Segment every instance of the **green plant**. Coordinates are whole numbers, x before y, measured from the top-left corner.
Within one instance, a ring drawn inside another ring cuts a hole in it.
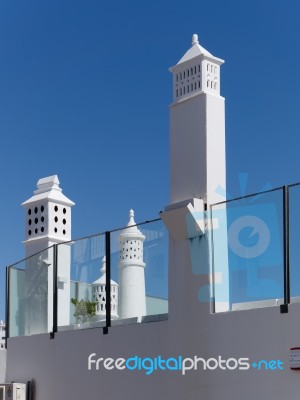
[[[73,298],[71,298],[71,302],[75,307],[75,311],[74,316],[78,322],[82,322],[82,323],[90,321],[95,314],[96,314],[96,310],[97,302],[90,301],[86,301],[82,299],[80,300]]]

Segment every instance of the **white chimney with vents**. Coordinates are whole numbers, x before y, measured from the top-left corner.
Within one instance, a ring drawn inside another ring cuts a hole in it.
[[[37,183],[37,190],[34,191],[34,195],[22,204],[26,211],[25,249],[27,257],[55,244],[71,240],[71,208],[75,203],[68,199],[62,192],[62,190],[59,186],[59,181],[57,175],[40,179]]]
[[[100,320],[104,320],[106,317],[106,256],[104,256],[102,260],[102,266],[100,271],[101,273],[101,277],[92,283],[93,302],[97,302],[96,309],[96,316],[100,316]],[[115,281],[111,280],[110,282],[111,290],[111,319],[119,319],[118,312],[118,295],[119,285]]]
[[[137,317],[140,322],[141,317],[146,315],[146,303],[145,280],[145,273],[144,275],[145,264],[143,260],[143,244],[145,237],[137,227],[134,220],[134,211],[130,209],[128,226],[121,233],[119,237],[120,252],[119,265],[119,307],[120,319]]]
[[[220,185],[226,191],[225,126],[225,100],[220,94],[220,67],[225,61],[214,56],[199,44],[198,35],[194,34],[192,38],[192,45],[176,65],[170,68],[173,75],[173,102],[170,107],[170,178],[171,204],[193,198],[201,198],[209,204],[224,200],[215,190]]]
[[[211,261],[210,226],[211,221],[209,215],[210,206],[215,203],[225,201],[222,193],[226,194],[226,162],[225,139],[225,100],[220,94],[220,68],[224,61],[214,56],[199,44],[198,35],[194,34],[192,38],[192,45],[175,66],[170,68],[173,78],[173,102],[170,106],[170,205],[166,207],[166,212],[162,217],[169,228],[174,240],[189,238],[189,243],[192,247],[197,240],[200,244],[196,248],[201,250],[198,255],[192,257],[192,261],[196,266],[197,271],[206,275],[209,282],[212,276],[215,280],[215,291],[209,295],[214,298],[216,311],[227,311],[229,306],[228,262],[227,242],[226,238],[218,247],[218,256],[222,258],[220,263],[214,260],[214,268],[218,263],[218,268],[214,270],[214,275],[210,275],[200,269]],[[224,237],[226,237],[226,209],[221,210],[223,218]],[[188,222],[190,217],[195,220],[194,226]],[[177,221],[183,216],[181,226]],[[176,260],[170,260],[171,265],[176,264]],[[190,248],[191,255],[194,250]],[[199,292],[198,297],[203,295]],[[190,232],[193,228],[195,232]]]
[[[30,257],[25,262],[25,332],[27,334],[41,333],[52,331],[53,325],[53,265],[54,255],[51,246],[71,240],[71,208],[75,203],[70,200],[62,193],[57,175],[39,179],[34,195],[21,205],[25,208],[26,218],[25,241],[24,241],[26,257]],[[58,326],[70,324],[70,265],[71,261],[70,242],[58,246],[57,268],[58,280]]]

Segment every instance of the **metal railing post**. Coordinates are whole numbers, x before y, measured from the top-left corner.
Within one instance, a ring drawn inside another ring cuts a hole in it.
[[[210,260],[211,262],[211,274],[212,278],[211,280],[210,301],[210,305],[211,313],[215,313],[216,306],[215,305],[215,263],[214,244],[213,223],[213,205],[209,204],[209,212],[208,209],[207,204],[205,204],[206,219],[208,220],[209,218],[209,228],[207,233],[206,234],[210,236],[210,240],[209,240],[211,248],[211,252],[210,250],[211,256]],[[227,230],[226,233],[227,235]]]
[[[288,313],[288,305],[290,302],[290,269],[289,248],[290,244],[289,231],[289,190],[288,186],[283,186],[283,238],[284,244],[283,242],[284,256],[284,304],[280,306],[281,313]]]
[[[10,267],[6,267],[6,306],[5,311],[6,325],[5,346],[7,349],[7,338],[9,337],[10,321],[10,314],[9,310],[10,306]]]
[[[107,230],[105,233],[105,241],[106,263],[106,325],[103,330],[103,333],[106,334],[108,333],[108,329],[111,325],[111,284],[110,286],[111,278],[111,245],[110,241],[111,237],[110,238],[111,233]]]
[[[50,333],[50,337],[52,340],[55,336],[56,331],[57,333],[58,323],[58,318],[57,314],[58,310],[58,293],[57,272],[57,264],[58,258],[57,253],[57,244],[53,245],[53,323],[52,332]]]

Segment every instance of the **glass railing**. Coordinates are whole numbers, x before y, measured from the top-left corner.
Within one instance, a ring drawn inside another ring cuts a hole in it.
[[[51,332],[52,336],[57,331],[102,327],[106,330],[113,325],[136,323],[165,319],[168,311],[168,234],[163,222],[159,219],[93,236],[55,245],[7,268],[7,323],[9,337]],[[194,273],[209,274],[212,283],[199,290],[199,300],[212,302],[214,312],[242,310],[274,306],[280,306],[281,312],[286,312],[288,303],[300,302],[300,183],[212,205],[200,218],[206,218],[207,234],[203,236],[189,234],[192,265]],[[211,256],[212,271],[209,270]]]
[[[288,241],[289,253],[288,252],[289,257],[288,261],[289,265],[289,280],[290,286],[289,291],[290,303],[300,302],[300,184],[296,184],[289,187],[288,195],[289,199],[288,204],[288,219],[289,225],[288,229],[289,233]]]
[[[59,244],[52,247],[9,267],[8,268],[7,302],[8,336],[24,336],[48,332],[52,335],[58,331],[99,327],[107,328],[112,325],[154,321],[165,319],[168,312],[168,235],[162,221],[159,219],[98,235]]]
[[[24,260],[8,268],[8,285],[7,302],[8,324],[7,329],[10,337],[37,334],[51,332],[53,329],[53,271],[54,259],[53,246]]]
[[[285,236],[285,188],[280,188],[269,191],[217,204],[211,207],[212,231],[213,275],[214,279],[213,290],[213,295],[215,302],[215,311],[231,311],[265,307],[279,305],[285,302],[286,271],[285,258],[286,243]],[[298,194],[300,199],[300,189]],[[300,219],[298,223],[300,228]]]
[[[116,284],[118,288],[119,305],[118,310],[112,307],[111,311],[112,321],[133,319],[138,322],[151,320],[155,316],[160,316],[168,313],[168,235],[165,227],[161,220],[157,220],[152,222],[125,228],[111,233],[111,276],[113,281],[111,287],[113,297]]]
[[[93,298],[93,283],[99,278],[102,259],[105,255],[105,234],[77,240],[57,245],[57,311],[57,324],[58,330],[79,329],[83,329],[94,326],[96,321],[96,305]]]

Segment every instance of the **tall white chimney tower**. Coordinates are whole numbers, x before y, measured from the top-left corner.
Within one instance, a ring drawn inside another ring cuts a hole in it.
[[[122,231],[119,237],[120,248],[119,271],[119,311],[121,319],[127,318],[138,317],[139,322],[142,316],[146,316],[145,273],[144,275],[145,264],[143,261],[143,244],[145,237],[135,224],[134,217],[134,211],[130,209],[128,227]]]
[[[220,94],[220,67],[225,61],[215,57],[199,44],[198,37],[195,33],[192,38],[192,46],[185,54],[176,65],[170,68],[173,75],[173,102],[170,107],[170,196],[171,204],[194,198],[200,198],[209,204],[225,200],[216,193],[216,187],[221,186],[225,191],[226,187],[225,121],[225,100]]]
[[[169,254],[176,254],[183,245],[190,254],[192,272],[205,283],[198,291],[199,301],[210,303],[213,296],[216,311],[228,311],[229,295],[226,226],[226,208],[222,214],[223,230],[214,265],[220,260],[217,271],[211,269],[212,249],[210,238],[210,218],[209,211],[212,204],[226,200],[220,194],[220,186],[226,194],[226,163],[225,140],[225,100],[220,94],[220,68],[224,61],[214,56],[199,44],[198,35],[194,34],[192,38],[192,45],[176,65],[170,68],[173,75],[173,101],[170,107],[170,204],[161,215],[168,228],[173,242],[169,244],[177,249]],[[183,274],[176,279],[188,279],[183,275],[191,270],[183,271],[184,265],[177,265],[179,258],[169,261],[173,269]],[[210,285],[212,276],[218,285]],[[173,286],[170,282],[170,292]],[[216,290],[210,291],[213,286]]]
[[[26,257],[30,257],[26,262],[25,282],[27,297],[27,304],[25,310],[25,334],[42,333],[52,330],[53,322],[53,249],[46,250],[53,245],[71,240],[71,208],[75,203],[62,194],[57,175],[39,179],[34,195],[22,204],[25,209],[26,216],[24,245]],[[64,244],[58,247],[58,263],[57,267],[58,279],[58,325],[68,325],[70,320],[70,244]]]

